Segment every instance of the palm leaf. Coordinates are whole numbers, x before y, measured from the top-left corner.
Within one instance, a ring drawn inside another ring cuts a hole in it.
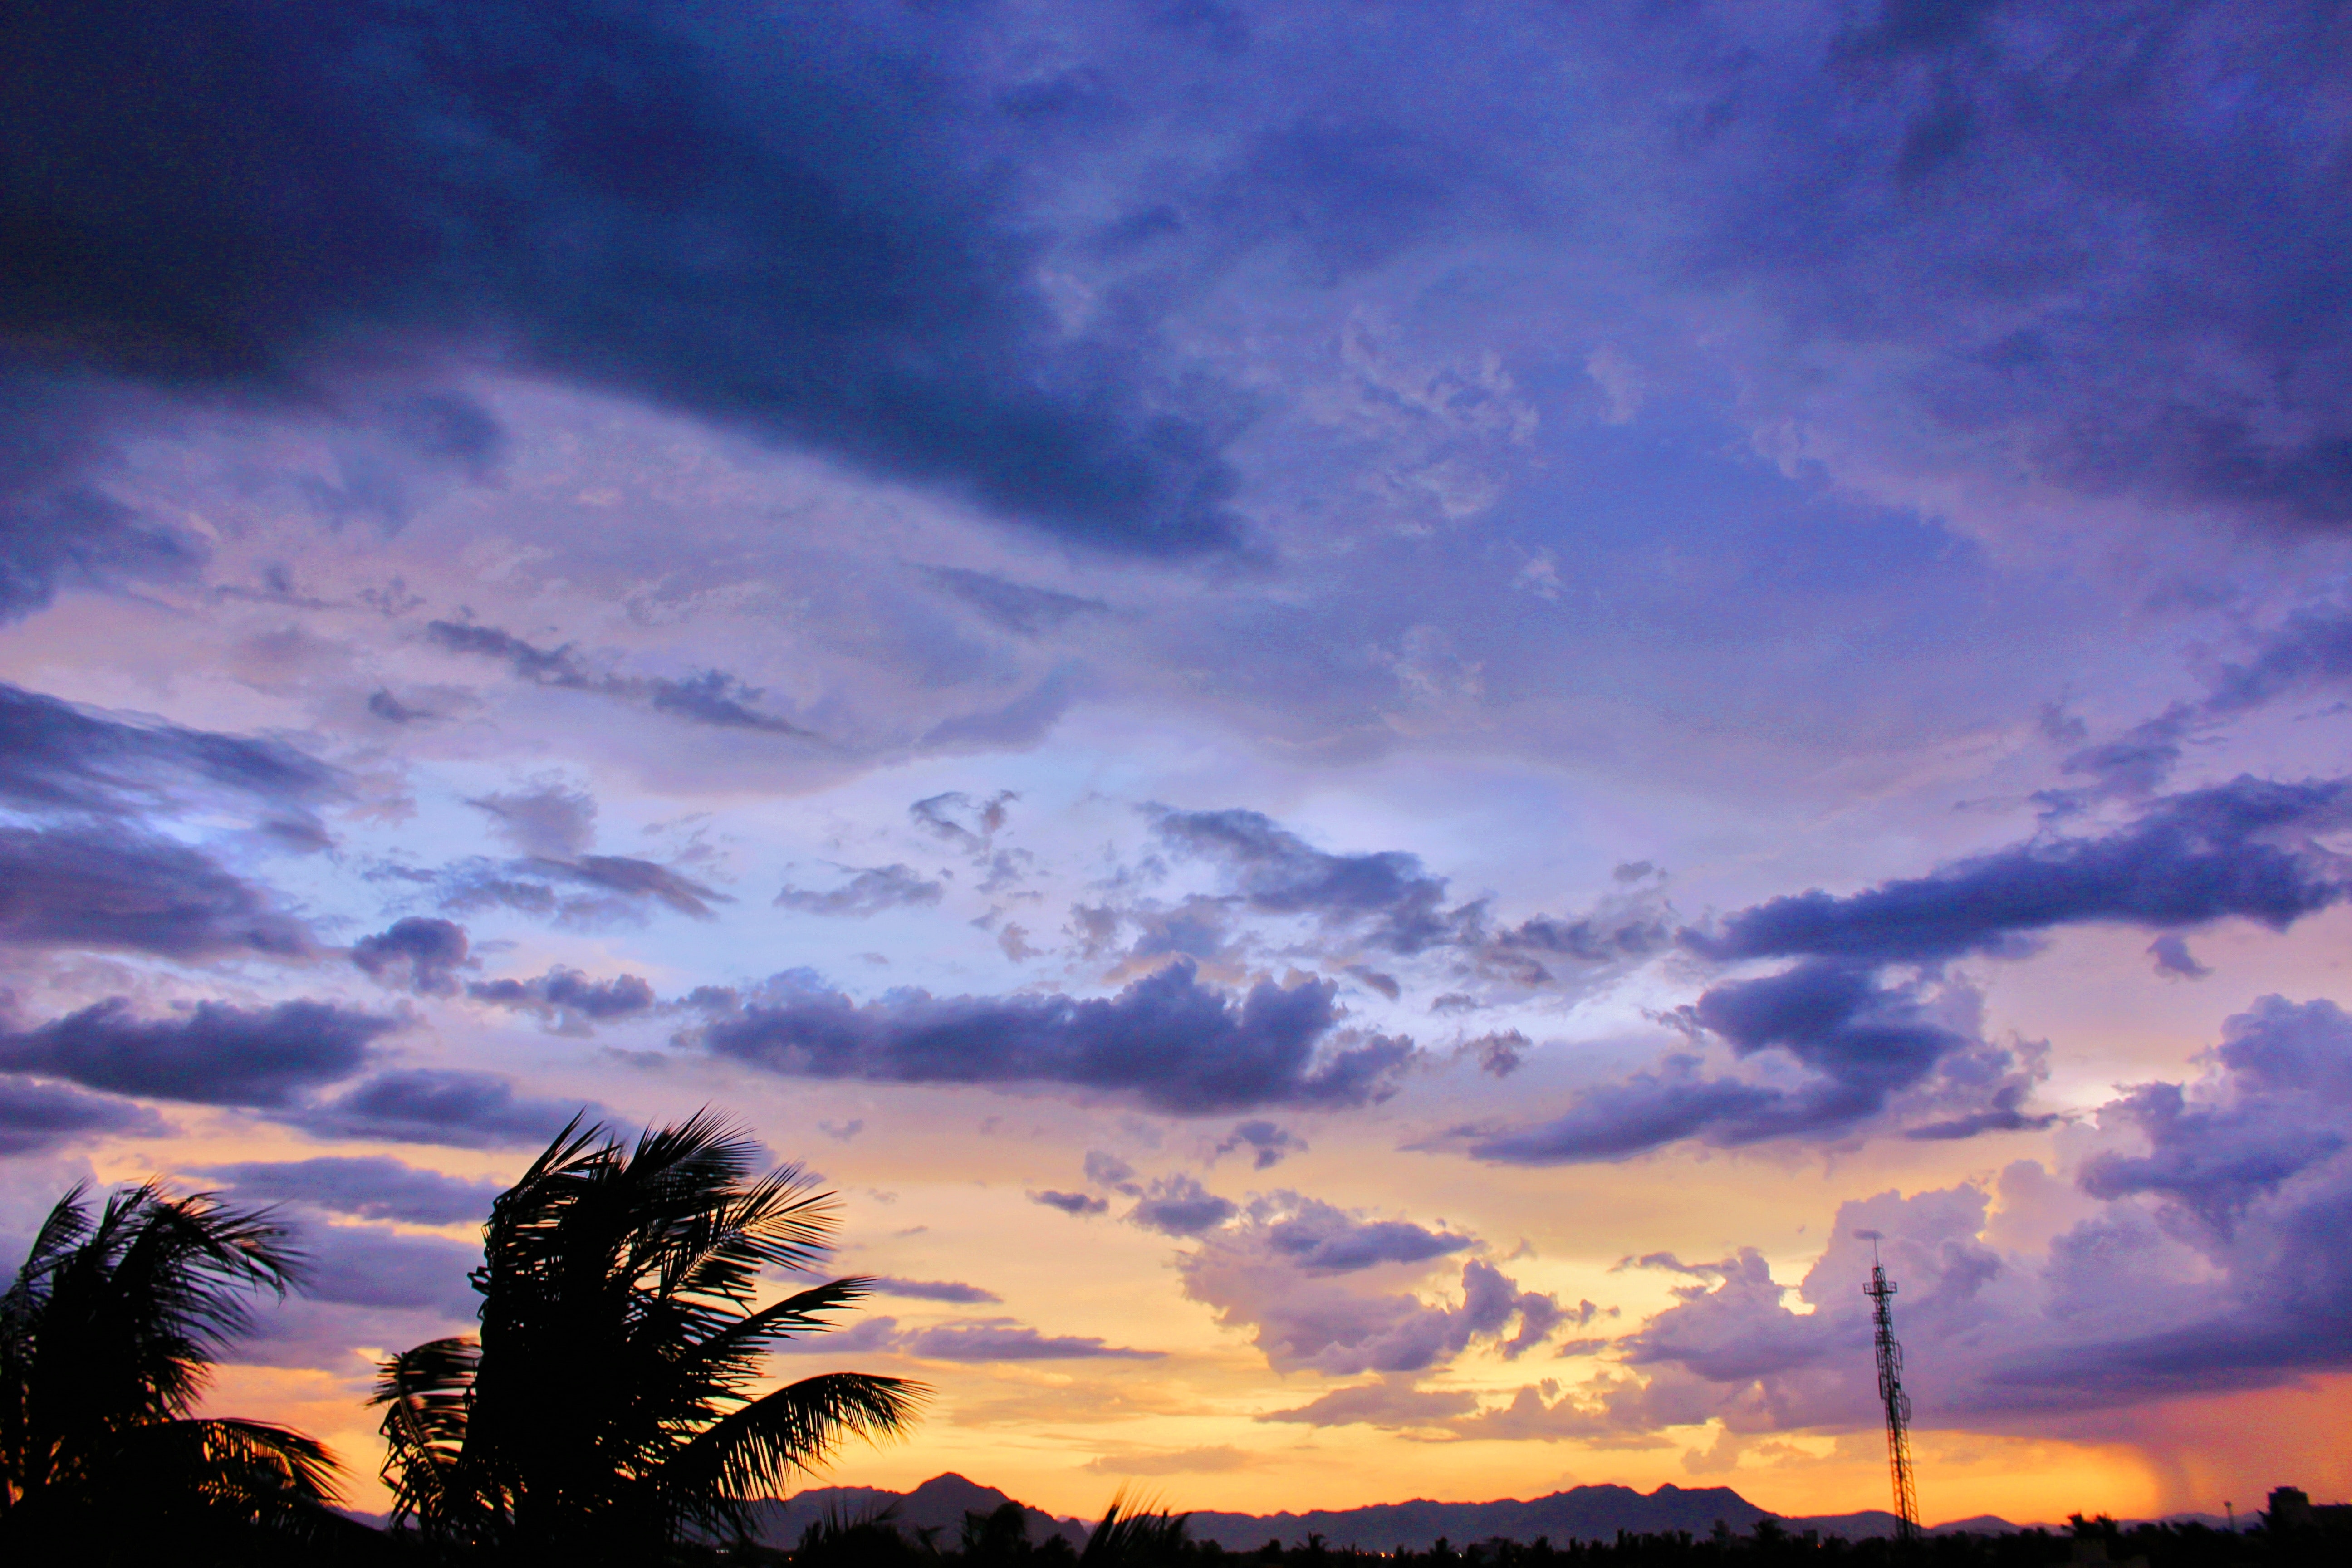
[[[784,1489],[793,1473],[812,1468],[829,1458],[847,1435],[873,1441],[907,1433],[931,1391],[925,1385],[901,1379],[843,1373],[824,1374],[789,1384],[741,1407],[699,1433],[663,1468],[661,1485],[682,1510],[718,1522],[737,1503]]]

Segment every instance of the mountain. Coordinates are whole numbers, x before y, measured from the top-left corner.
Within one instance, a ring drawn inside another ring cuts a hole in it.
[[[1736,1532],[1748,1533],[1767,1512],[1727,1488],[1685,1489],[1667,1484],[1647,1496],[1620,1485],[1588,1486],[1528,1501],[1452,1503],[1420,1500],[1356,1509],[1266,1516],[1198,1510],[1190,1516],[1192,1536],[1235,1550],[1254,1548],[1277,1538],[1286,1545],[1303,1543],[1311,1533],[1333,1546],[1391,1552],[1402,1546],[1424,1551],[1441,1536],[1458,1545],[1501,1536],[1523,1542],[1612,1539],[1619,1530],[1639,1532],[1685,1531],[1705,1535],[1719,1519]]]
[[[996,1489],[982,1486],[950,1471],[926,1481],[906,1495],[862,1486],[811,1489],[785,1500],[768,1499],[753,1506],[752,1534],[761,1545],[784,1549],[794,1547],[809,1524],[831,1518],[849,1522],[881,1515],[887,1510],[902,1532],[911,1537],[922,1531],[938,1529],[942,1547],[957,1542],[967,1512],[988,1514],[1013,1500]],[[1083,1546],[1088,1531],[1086,1522],[1062,1520],[1024,1505],[1030,1540],[1039,1542],[1056,1532],[1067,1536],[1075,1546]]]
[[[1572,1540],[1612,1540],[1620,1530],[1642,1534],[1682,1530],[1704,1536],[1720,1521],[1736,1533],[1749,1534],[1761,1518],[1779,1518],[1783,1529],[1860,1539],[1894,1535],[1895,1516],[1882,1510],[1801,1518],[1774,1516],[1727,1488],[1683,1489],[1666,1483],[1647,1496],[1620,1485],[1584,1486],[1530,1500],[1454,1503],[1420,1500],[1349,1510],[1256,1515],[1203,1510],[1188,1515],[1192,1538],[1241,1552],[1278,1540],[1287,1546],[1303,1544],[1311,1533],[1335,1548],[1353,1545],[1385,1552],[1403,1546],[1424,1551],[1442,1536],[1458,1546],[1499,1536],[1528,1542],[1545,1536],[1558,1545]],[[897,1504],[896,1521],[907,1532],[937,1528],[943,1545],[957,1540],[966,1512],[990,1513],[1012,1499],[950,1472],[927,1481],[908,1495],[856,1487],[818,1489],[760,1505],[755,1531],[762,1544],[790,1548],[808,1523],[829,1517],[856,1521]],[[1082,1547],[1089,1521],[1060,1519],[1024,1506],[1032,1541],[1058,1532]],[[2000,1532],[2018,1528],[1989,1515],[1937,1527],[1933,1534],[1958,1531]]]

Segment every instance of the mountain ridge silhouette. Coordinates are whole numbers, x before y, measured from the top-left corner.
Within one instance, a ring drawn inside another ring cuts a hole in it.
[[[1760,1519],[1774,1519],[1786,1531],[1859,1539],[1892,1536],[1897,1524],[1892,1512],[1875,1510],[1822,1516],[1783,1516],[1761,1508],[1727,1487],[1684,1489],[1666,1482],[1647,1495],[1621,1485],[1580,1486],[1531,1500],[1451,1502],[1419,1500],[1353,1509],[1259,1515],[1209,1510],[1187,1510],[1191,1537],[1239,1551],[1278,1540],[1286,1547],[1303,1544],[1312,1533],[1335,1549],[1356,1545],[1371,1551],[1425,1550],[1442,1536],[1457,1546],[1500,1536],[1520,1541],[1613,1540],[1619,1530],[1643,1534],[1682,1530],[1706,1535],[1719,1519],[1735,1533],[1750,1534]],[[966,1512],[987,1513],[1016,1499],[953,1472],[944,1472],[904,1494],[866,1487],[816,1488],[754,1505],[754,1535],[762,1544],[789,1548],[809,1524],[826,1519],[855,1520],[888,1511],[905,1531],[938,1529],[946,1543],[957,1539]],[[1082,1546],[1091,1521],[1059,1518],[1024,1503],[1032,1541],[1057,1533]],[[1980,1515],[1936,1526],[1930,1533],[2008,1531],[2021,1528],[1992,1515]]]

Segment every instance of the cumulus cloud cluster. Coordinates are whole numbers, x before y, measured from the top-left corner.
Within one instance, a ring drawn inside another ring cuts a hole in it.
[[[1524,1290],[1492,1263],[1474,1257],[1458,1269],[1459,1299],[1431,1301],[1406,1287],[1426,1276],[1439,1261],[1475,1247],[1475,1238],[1401,1220],[1372,1218],[1289,1191],[1254,1199],[1246,1208],[1226,1203],[1223,1221],[1186,1227],[1201,1243],[1178,1261],[1185,1295],[1215,1310],[1221,1325],[1250,1331],[1253,1343],[1277,1373],[1311,1370],[1332,1375],[1421,1373],[1448,1363],[1477,1341],[1493,1344],[1510,1360],[1545,1341],[1561,1321],[1561,1306],[1553,1295]],[[1147,1206],[1137,1214],[1138,1223],[1156,1224]]]
[[[716,1054],[790,1076],[896,1082],[1055,1085],[1129,1094],[1155,1108],[1191,1115],[1276,1104],[1352,1106],[1385,1096],[1414,1053],[1410,1041],[1376,1036],[1351,1039],[1340,1026],[1332,984],[1310,980],[1287,989],[1265,981],[1237,997],[1200,981],[1193,966],[1179,963],[1136,982],[1113,997],[1081,999],[1060,995],[935,997],[920,990],[895,991],[865,1005],[814,983],[785,978],[689,1033]]]
[[[1617,1341],[1614,1360],[1583,1385],[1522,1388],[1508,1404],[1478,1412],[1432,1411],[1462,1435],[1548,1438],[1627,1436],[1720,1419],[1736,1438],[1804,1428],[1865,1429],[1878,1417],[1864,1281],[1876,1248],[1901,1287],[1896,1326],[1911,1349],[1905,1373],[1924,1426],[2003,1425],[2224,1387],[2259,1387],[2350,1363],[2352,1263],[2352,1018],[2333,1003],[2268,997],[2228,1021],[2210,1071],[2195,1081],[2139,1085],[2100,1109],[2096,1142],[2063,1182],[2036,1161],[2013,1162],[1993,1184],[1870,1197],[1841,1205],[1828,1247],[1799,1283],[1784,1285],[1755,1249],[1697,1263],[1659,1254],[1637,1263],[1684,1276],[1677,1303]]]
[[[2034,1049],[1981,1039],[1971,990],[1944,969],[1961,957],[2023,957],[2046,931],[2099,922],[2172,932],[2238,917],[2278,931],[2345,898],[2344,867],[2325,838],[2345,823],[2352,803],[2345,780],[2281,783],[2246,778],[2152,800],[2114,831],[2080,837],[2054,834],[1842,897],[1820,889],[1777,898],[1679,935],[1685,949],[1722,964],[1793,958],[1790,967],[1764,976],[1719,980],[1682,1016],[1744,1062],[1767,1053],[1802,1070],[1796,1083],[1708,1076],[1696,1056],[1675,1055],[1656,1069],[1585,1093],[1563,1114],[1541,1125],[1468,1133],[1474,1156],[1508,1163],[1543,1163],[1623,1158],[1688,1138],[1727,1147],[1790,1136],[1839,1136],[1892,1113],[1908,1114],[1912,1137],[1952,1138],[2050,1124],[2023,1109],[2037,1067]]]

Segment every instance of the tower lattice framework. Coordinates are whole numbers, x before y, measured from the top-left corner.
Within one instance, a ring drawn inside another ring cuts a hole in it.
[[[1906,1543],[1916,1541],[1919,1535],[1918,1512],[1908,1434],[1911,1411],[1909,1399],[1902,1385],[1903,1353],[1894,1331],[1890,1301],[1898,1287],[1887,1279],[1874,1248],[1871,1282],[1863,1292],[1872,1299],[1879,1394],[1884,1405],[1893,1493],[1898,1521],[1898,1539]]]

